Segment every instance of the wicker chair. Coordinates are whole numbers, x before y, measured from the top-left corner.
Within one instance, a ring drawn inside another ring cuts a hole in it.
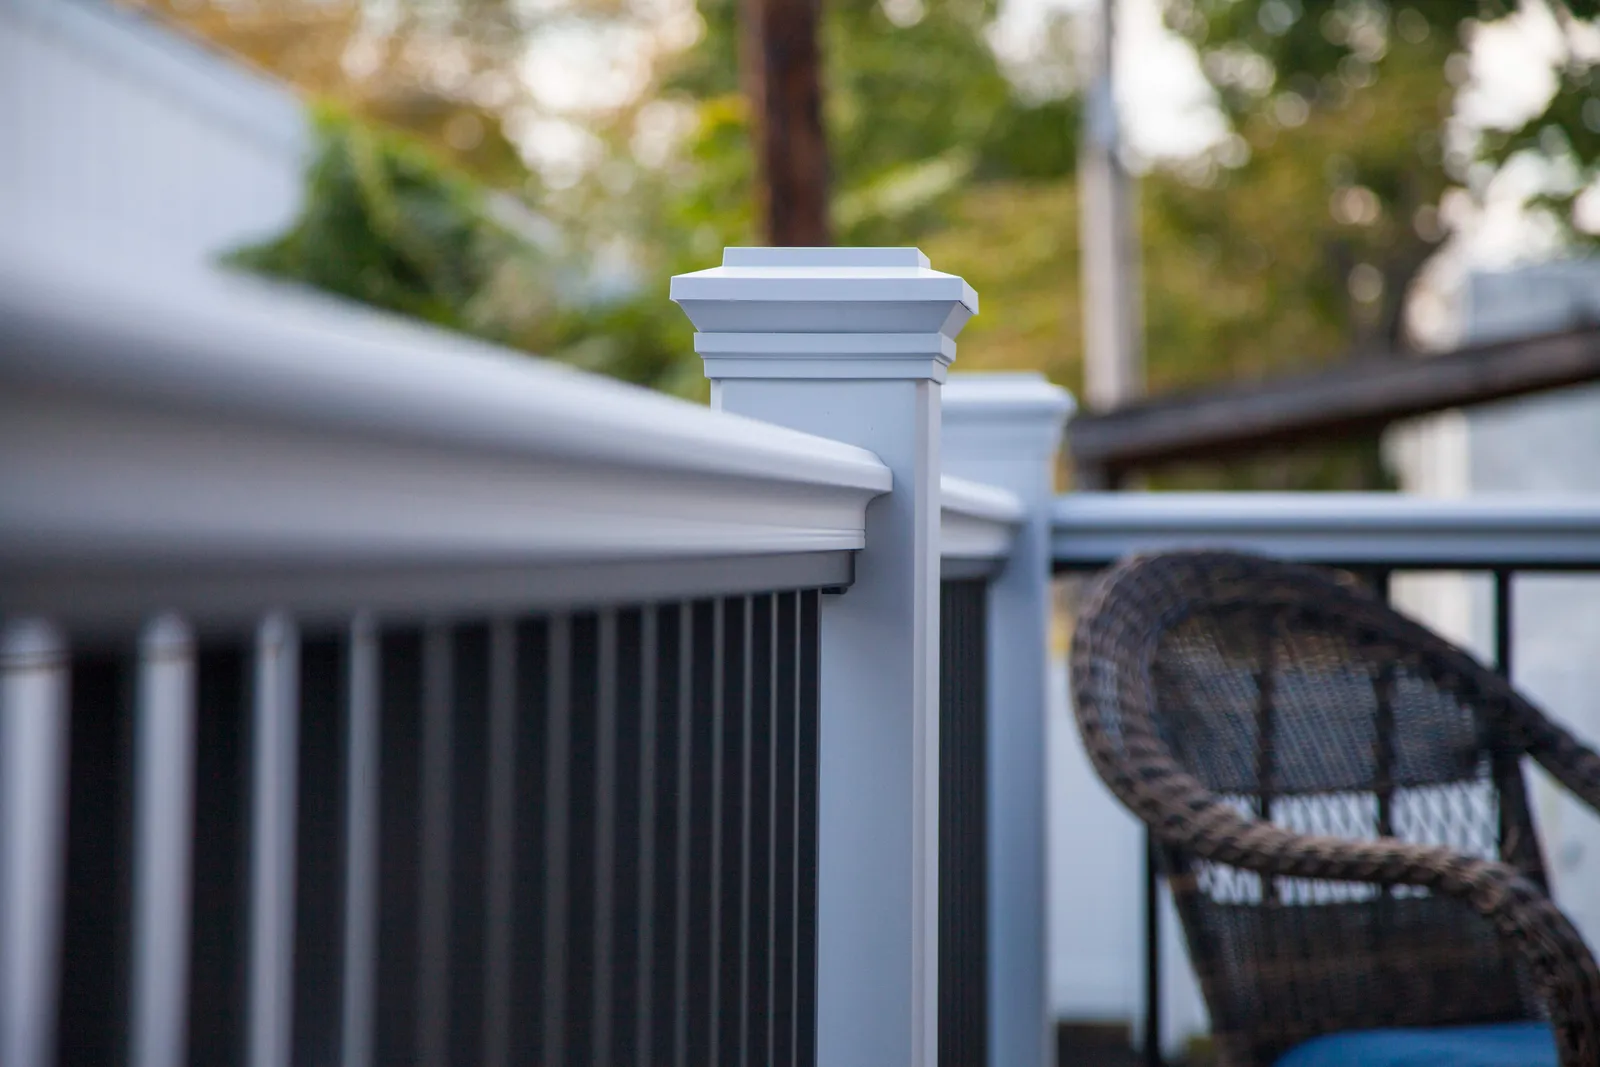
[[[1084,743],[1097,771],[1118,798],[1153,829],[1212,1021],[1217,1053],[1231,1067],[1259,1067],[1314,1036],[1347,1031],[1549,1020],[1562,1067],[1600,1066],[1600,970],[1576,930],[1551,901],[1520,769],[1521,756],[1529,755],[1582,800],[1600,811],[1600,759],[1476,661],[1335,573],[1225,552],[1182,552],[1131,558],[1100,577],[1083,603],[1072,647],[1073,699]]]

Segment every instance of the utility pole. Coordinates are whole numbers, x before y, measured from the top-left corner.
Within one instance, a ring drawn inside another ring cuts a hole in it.
[[[1098,19],[1092,19],[1086,48],[1090,80],[1086,98],[1078,169],[1085,362],[1085,395],[1091,410],[1106,411],[1131,401],[1144,393],[1142,288],[1139,269],[1140,237],[1132,185],[1121,154],[1122,137],[1115,97],[1115,0],[1098,0]],[[1148,828],[1143,833],[1144,986],[1141,1043],[1144,1067],[1162,1067],[1162,967],[1158,849]],[[1122,488],[1102,470],[1079,468],[1077,488],[1100,490]]]
[[[816,246],[832,244],[829,220],[829,165],[823,122],[818,40],[820,0],[741,0],[742,81],[749,106],[757,174],[757,215],[765,242],[774,246]]]
[[[1090,80],[1086,96],[1078,167],[1085,355],[1085,397],[1091,410],[1106,411],[1140,396],[1144,390],[1143,321],[1139,258],[1140,244],[1133,187],[1121,155],[1121,130],[1114,95],[1115,0],[1099,0],[1098,18],[1091,17],[1086,50]]]

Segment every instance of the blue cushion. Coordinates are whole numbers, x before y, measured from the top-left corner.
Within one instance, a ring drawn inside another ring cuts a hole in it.
[[[1400,1029],[1360,1031],[1326,1035],[1301,1044],[1277,1060],[1274,1067],[1559,1067],[1553,1037],[1549,1024],[1532,1022],[1431,1029]]]

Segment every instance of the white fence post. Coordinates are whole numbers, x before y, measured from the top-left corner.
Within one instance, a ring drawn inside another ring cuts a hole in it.
[[[821,615],[817,1062],[832,1067],[935,1067],[937,1062],[938,662],[941,384],[954,354],[954,338],[977,307],[977,297],[961,278],[933,271],[917,249],[727,249],[722,267],[674,278],[671,293],[700,331],[696,339],[719,408],[872,449],[893,471],[893,491],[870,504],[853,586],[843,595],[824,597]]]
[[[1047,840],[1046,779],[1050,611],[1050,518],[1054,496],[1054,465],[1064,422],[1074,406],[1071,395],[1035,373],[952,375],[943,392],[945,472],[1010,490],[1022,500],[1027,510],[1004,568],[989,582],[987,612],[987,907],[988,1064],[992,1067],[1041,1067],[1054,1061],[1048,1002]]]

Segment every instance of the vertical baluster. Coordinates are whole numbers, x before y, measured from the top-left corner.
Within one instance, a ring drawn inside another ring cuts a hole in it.
[[[645,641],[650,608],[633,608],[620,613],[618,621],[617,674],[617,709],[616,830],[614,838],[614,926],[612,932],[612,1028],[610,1061],[613,1067],[632,1066],[639,1058],[639,1040],[646,1031],[640,1019],[648,998],[650,946],[644,932],[648,921],[643,887],[644,873],[652,847],[647,816],[650,800],[642,793],[648,755],[645,750],[645,723],[652,713],[647,706],[646,681],[647,663],[653,665],[654,651]]]
[[[68,682],[66,646],[57,632],[46,623],[31,620],[8,623],[0,637],[0,1062],[18,1067],[46,1067],[52,1060],[58,981],[57,960],[65,847]]]
[[[615,611],[605,611],[600,617],[598,651],[598,709],[595,790],[595,849],[593,879],[594,907],[594,930],[592,972],[593,1026],[591,1053],[593,1067],[616,1067],[611,1061],[613,946],[616,863],[617,796],[618,790],[617,761],[618,619]]]
[[[262,620],[256,632],[253,743],[249,977],[248,1063],[253,1067],[289,1067],[291,1036],[298,722],[298,634],[288,616],[273,613]]]
[[[778,599],[777,665],[776,678],[778,706],[774,742],[775,763],[774,783],[776,867],[774,879],[778,892],[775,915],[777,968],[774,986],[774,1038],[773,1067],[794,1067],[796,1051],[797,1020],[798,848],[798,795],[800,687],[800,594],[784,593]]]
[[[626,905],[634,912],[636,924],[631,952],[634,962],[634,1006],[632,1044],[634,1060],[642,1067],[651,1063],[652,1010],[656,963],[654,917],[656,850],[656,767],[659,741],[657,736],[658,630],[658,608],[647,606],[642,610],[639,621],[638,658],[638,769],[638,850],[636,858],[635,899]]]
[[[694,731],[695,612],[691,603],[685,602],[679,605],[677,721],[678,725],[677,764],[678,804],[675,840],[676,860],[675,922],[673,1063],[675,1067],[688,1067],[689,1029],[689,989],[691,878],[691,835],[693,807],[692,746]]]
[[[710,790],[707,826],[710,844],[707,977],[709,982],[706,1067],[716,1067],[720,1064],[722,951],[723,866],[726,861],[723,825],[725,791],[724,786],[726,751],[724,722],[726,713],[727,687],[726,600],[718,599],[713,606],[712,663],[711,753]]]
[[[483,1042],[485,1067],[508,1067],[510,1060],[510,1025],[513,939],[512,920],[515,885],[513,868],[516,837],[516,768],[517,764],[516,681],[516,633],[510,620],[498,620],[491,626],[488,761],[488,812],[485,903]]]
[[[749,736],[747,823],[751,828],[747,845],[748,866],[752,874],[746,892],[750,915],[748,939],[749,950],[748,983],[750,991],[746,1006],[745,1062],[770,1067],[772,1060],[772,1023],[774,824],[775,769],[773,724],[776,712],[776,644],[775,593],[753,598],[752,636],[750,662],[752,695]]]
[[[249,634],[199,652],[197,667],[194,818],[193,822],[190,974],[187,1058],[191,1064],[236,1064],[246,1044],[249,1021],[249,965],[252,930],[243,917],[249,915],[252,799],[253,639]]]
[[[818,968],[820,735],[820,594],[813,590],[800,593],[796,767],[796,833],[797,837],[796,894],[796,1039],[795,1064],[799,1067],[816,1067],[818,1048]]]
[[[1495,623],[1495,667],[1508,680],[1512,677],[1513,663],[1513,627],[1512,604],[1513,572],[1501,567],[1493,572],[1493,604]]]
[[[717,902],[713,911],[717,942],[715,975],[718,986],[714,1004],[715,1019],[713,1063],[736,1067],[740,1057],[743,938],[742,924],[745,896],[743,801],[746,787],[743,774],[746,766],[745,729],[747,717],[748,680],[745,673],[748,630],[748,602],[743,598],[726,598],[723,603],[723,672],[719,679],[721,695],[718,771],[717,838],[721,850],[716,863]]]
[[[1142,832],[1143,843],[1142,890],[1143,895],[1144,961],[1143,1021],[1141,1042],[1143,1061],[1147,1067],[1164,1067],[1162,1028],[1162,933],[1159,885],[1159,854],[1157,842],[1152,832],[1146,827]]]
[[[752,741],[754,684],[753,673],[754,598],[747,597],[742,600],[741,668],[741,690],[739,714],[738,793],[739,826],[737,995],[732,1001],[735,1008],[737,1024],[730,1033],[736,1041],[736,1054],[729,1059],[741,1067],[747,1067],[749,1056],[751,1000],[751,899],[753,887],[752,839],[753,755]]]
[[[147,625],[141,639],[134,758],[135,821],[130,1062],[136,1067],[178,1067],[185,1059],[187,1016],[195,735],[195,661],[192,637],[186,624],[175,616],[161,616]]]
[[[479,1065],[484,1060],[487,948],[491,786],[489,768],[499,754],[491,754],[491,722],[496,670],[493,626],[485,622],[458,626],[451,637],[452,659],[450,696],[451,738],[450,843],[449,943],[445,993],[448,1001],[445,1063]]]
[[[1521,832],[1528,819],[1526,808],[1526,787],[1522,778],[1520,756],[1502,736],[1496,739],[1490,770],[1497,796],[1498,820],[1497,842],[1500,859],[1524,870],[1537,885],[1548,892],[1547,880],[1536,840]],[[1493,571],[1493,605],[1495,624],[1495,667],[1508,681],[1512,680],[1514,644],[1513,586],[1514,572],[1505,567]]]
[[[690,852],[686,925],[689,955],[685,970],[688,1027],[686,1063],[690,1067],[714,1067],[714,1037],[717,958],[717,913],[718,803],[720,799],[715,778],[720,769],[720,718],[722,658],[722,610],[720,601],[698,601],[693,607],[692,687],[686,716],[690,726],[690,753],[687,763],[692,823],[685,829]]]
[[[447,626],[435,624],[425,632],[423,648],[423,668],[421,782],[421,861],[418,910],[418,937],[419,953],[415,1007],[417,1061],[427,1067],[443,1067],[449,1060],[451,891],[452,711],[453,663],[452,635]]]
[[[572,620],[564,614],[552,620],[549,633],[548,716],[546,752],[545,839],[544,1005],[542,1067],[558,1067],[563,1061],[566,1020],[569,820],[570,797]]]
[[[302,633],[298,653],[299,663],[294,923],[291,1061],[295,1064],[334,1064],[341,1055],[345,872],[347,843],[345,834],[348,763],[349,648],[345,633],[323,631],[315,634]]]
[[[544,1003],[550,972],[545,950],[546,881],[547,789],[549,727],[553,719],[548,702],[553,665],[550,643],[551,623],[545,618],[522,620],[515,628],[515,700],[513,711],[516,739],[514,783],[515,843],[511,923],[511,971],[509,1063],[542,1065],[546,1045]]]
[[[353,620],[349,631],[346,813],[343,984],[341,1015],[341,1056],[343,1067],[372,1067],[373,1037],[377,951],[379,774],[379,648],[375,624],[370,616],[362,613]]]
[[[638,919],[635,948],[637,996],[634,1021],[634,1049],[638,1067],[648,1067],[651,1062],[652,1030],[656,966],[654,914],[657,853],[657,821],[658,699],[658,608],[646,607],[641,616],[639,648],[640,661],[639,720],[639,844],[637,898],[635,904]]]
[[[415,1064],[418,1060],[415,1018],[420,946],[419,906],[422,860],[420,826],[422,819],[422,755],[424,748],[424,633],[415,629],[386,629],[379,637],[380,729],[378,735],[380,775],[378,781],[378,930],[374,1004],[373,1061],[377,1064]]]
[[[650,888],[643,920],[651,940],[647,969],[648,983],[640,1009],[646,1041],[639,1047],[637,1067],[675,1067],[676,991],[678,854],[677,821],[683,793],[677,773],[678,763],[681,605],[666,604],[649,613],[645,694],[649,701],[644,726],[652,740],[650,763],[642,769],[652,776],[646,808],[653,828],[649,845],[651,861],[641,873]]]

